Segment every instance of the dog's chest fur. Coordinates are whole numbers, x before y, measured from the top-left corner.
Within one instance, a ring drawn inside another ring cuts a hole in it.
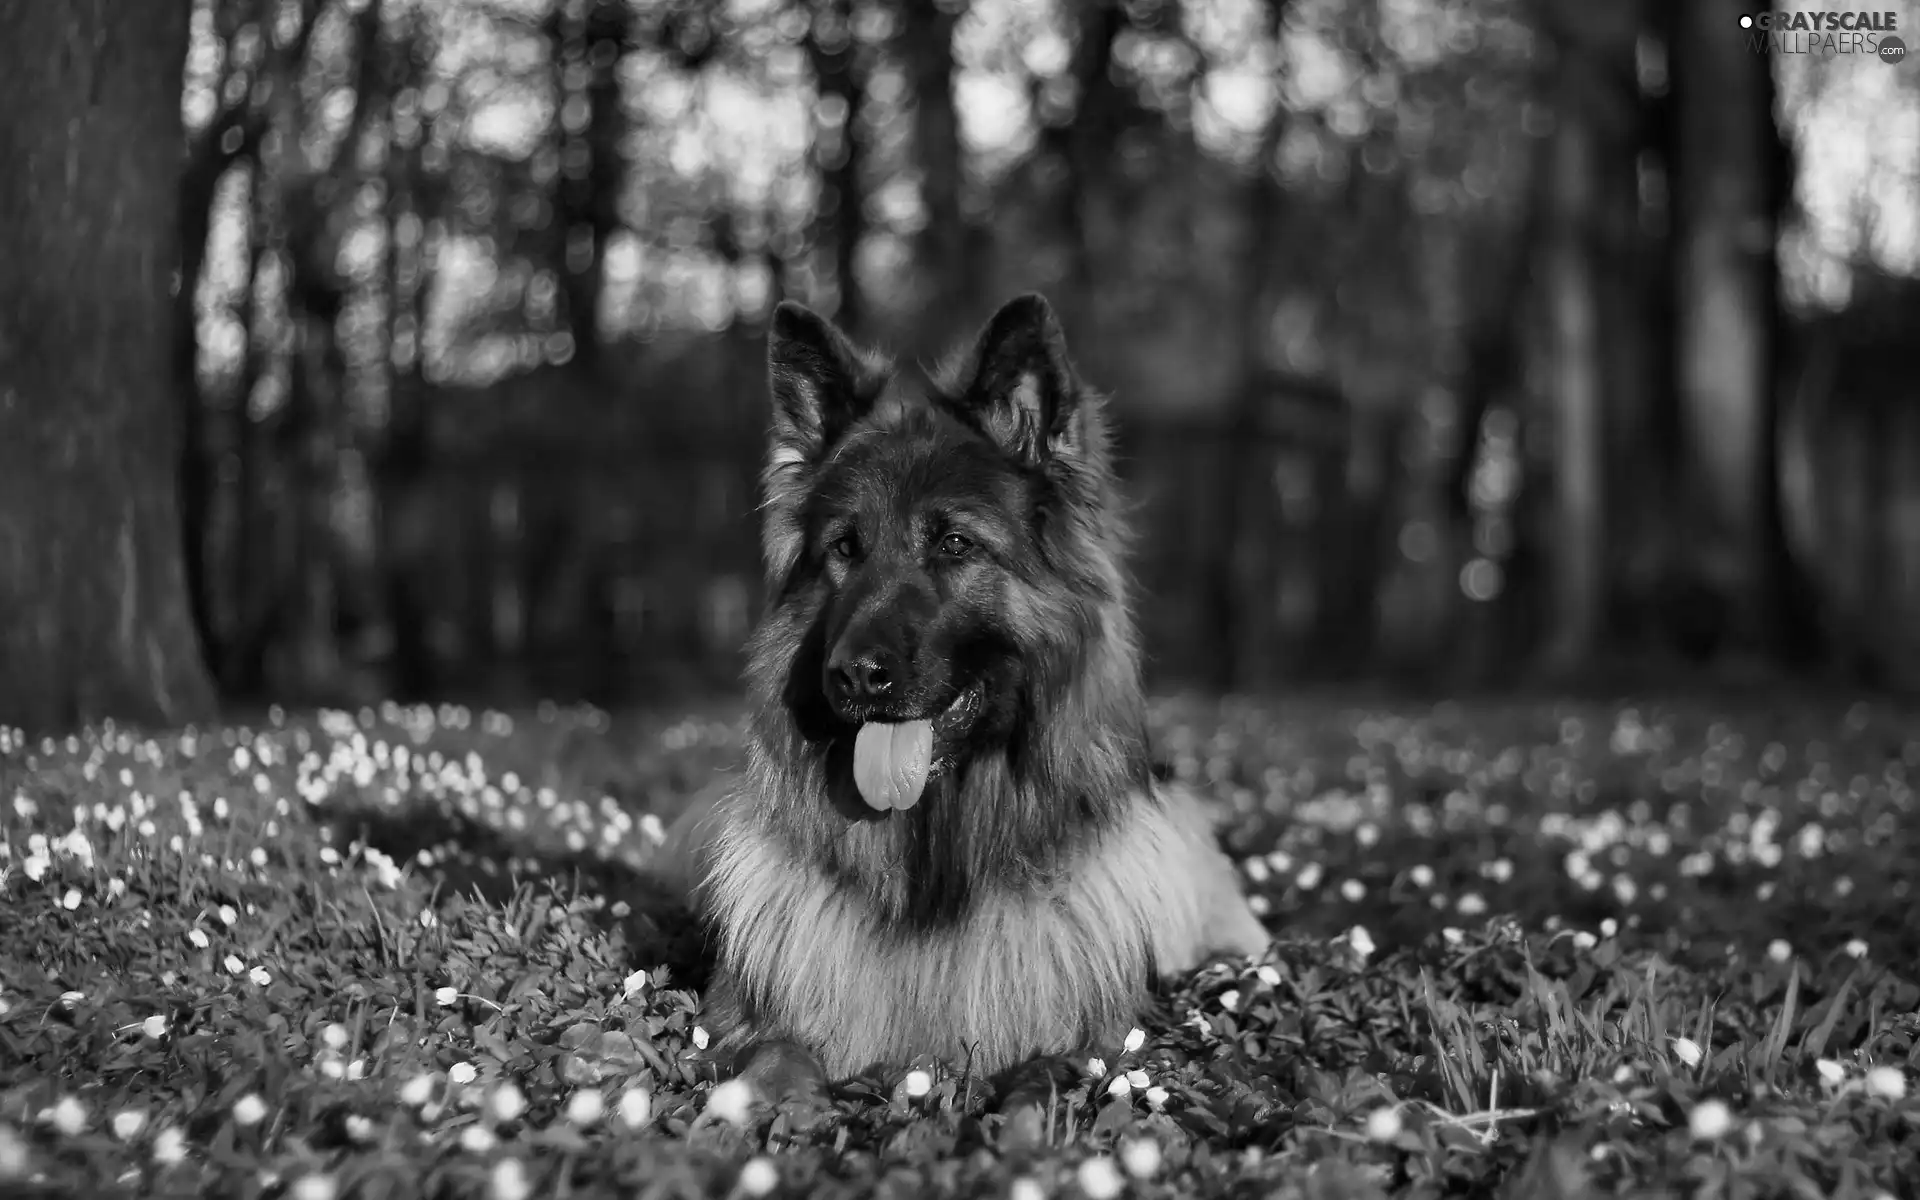
[[[722,937],[720,964],[759,1032],[793,1038],[812,1048],[835,1078],[929,1054],[989,1074],[1035,1055],[1118,1039],[1138,1017],[1152,972],[1187,972],[1210,952],[1242,950],[1260,932],[1229,924],[1222,945],[1219,888],[1233,888],[1233,869],[1213,843],[1202,814],[1184,796],[1140,797],[1127,814],[1044,886],[983,888],[957,922],[929,931],[905,931],[878,923],[858,890],[837,885],[819,869],[804,865],[756,821],[730,821],[716,843],[706,893]]]

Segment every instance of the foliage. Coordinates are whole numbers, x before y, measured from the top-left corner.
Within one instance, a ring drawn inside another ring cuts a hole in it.
[[[1164,996],[1139,1036],[1087,1065],[1042,1121],[1012,1123],[970,1108],[957,1078],[935,1064],[839,1089],[831,1116],[813,1125],[749,1108],[697,1062],[699,959],[682,919],[639,876],[670,814],[738,750],[726,711],[671,722],[550,708],[526,714],[389,708],[156,736],[106,726],[59,742],[0,742],[0,1182],[50,1195],[102,1195],[114,1188],[219,1196],[941,1194],[1290,1196],[1583,1195],[1654,1187],[1717,1195],[1875,1196],[1920,1180],[1920,1102],[1908,1090],[1920,1020],[1911,911],[1913,725],[1875,709],[1780,715],[1581,705],[1396,710],[1178,701],[1158,706],[1155,737],[1175,772],[1220,799],[1227,840],[1281,940],[1267,961],[1212,967]]]

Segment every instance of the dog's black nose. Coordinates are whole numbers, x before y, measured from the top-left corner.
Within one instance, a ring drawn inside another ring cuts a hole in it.
[[[828,666],[828,681],[837,699],[846,704],[860,706],[877,704],[889,698],[901,675],[896,657],[884,650],[871,650],[864,653],[836,659]]]

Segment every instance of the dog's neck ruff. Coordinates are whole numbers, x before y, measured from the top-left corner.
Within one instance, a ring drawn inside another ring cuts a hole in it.
[[[1192,960],[1207,938],[1205,897],[1190,881],[1219,873],[1218,853],[1198,809],[1134,795],[1122,818],[1087,842],[1044,882],[977,893],[962,920],[912,937],[895,937],[857,891],[843,886],[750,820],[732,823],[718,840],[706,888],[722,938],[721,960],[734,974],[747,1017],[761,1031],[797,1038],[817,1051],[830,1076],[843,1077],[875,1065],[930,1054],[989,1073],[1039,1053],[1118,1036],[1135,1020],[1153,969]],[[733,797],[736,804],[753,802],[750,787]]]

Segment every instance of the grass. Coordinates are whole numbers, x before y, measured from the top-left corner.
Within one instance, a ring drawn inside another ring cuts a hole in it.
[[[1227,840],[1280,943],[1267,961],[1214,968],[1184,983],[1036,1123],[966,1111],[956,1079],[939,1066],[842,1088],[832,1117],[813,1126],[749,1107],[697,1065],[700,956],[683,918],[639,876],[665,819],[737,751],[737,731],[724,712],[668,721],[553,708],[511,716],[455,709],[333,713],[159,737],[106,728],[59,742],[0,741],[0,1192],[10,1195],[402,1196],[1265,1196],[1909,1196],[1920,1183],[1920,1011],[1914,795],[1920,736],[1902,713],[1866,708],[1723,716],[1685,706],[1491,705],[1394,710],[1173,700],[1156,708],[1156,740],[1176,771],[1222,802]]]

